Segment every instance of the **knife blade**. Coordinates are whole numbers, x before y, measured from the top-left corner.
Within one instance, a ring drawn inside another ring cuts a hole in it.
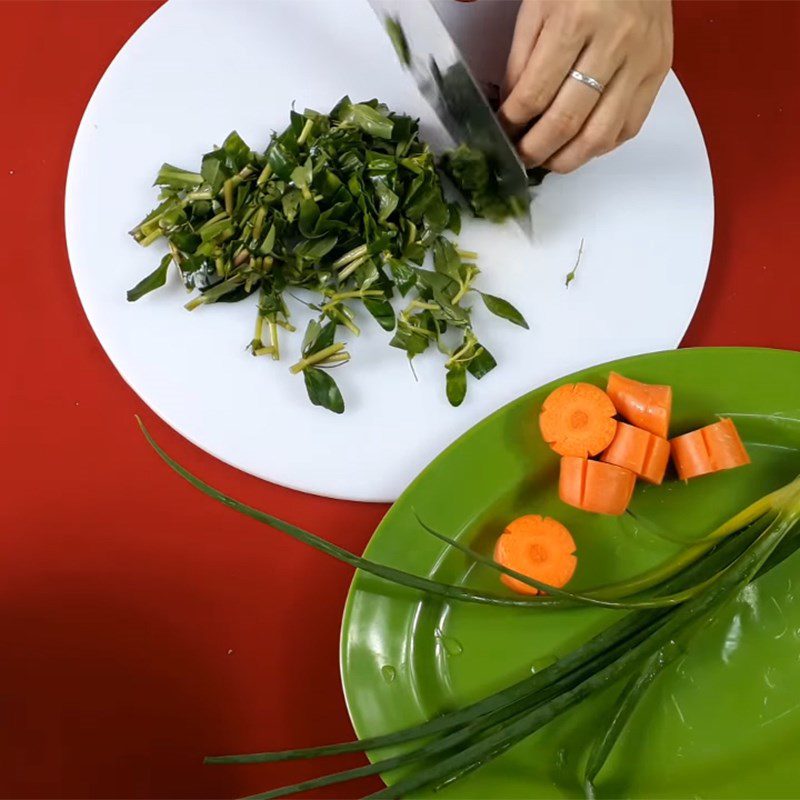
[[[485,153],[497,176],[499,189],[506,198],[515,198],[515,205],[521,210],[513,218],[528,239],[532,238],[529,184],[525,169],[449,32],[430,0],[369,0],[370,5],[387,30],[401,31],[400,40],[392,36],[400,60],[413,77],[421,93],[433,110],[439,122],[456,146],[462,143]]]

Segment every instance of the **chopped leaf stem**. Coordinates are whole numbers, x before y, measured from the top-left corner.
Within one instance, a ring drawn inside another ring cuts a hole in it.
[[[223,189],[225,211],[229,217],[233,217],[234,198],[233,200],[234,183],[234,179],[229,179],[224,182]]]
[[[339,274],[339,280],[344,281],[352,274],[367,260],[368,256],[367,255],[363,255],[351,261],[343,268]]]
[[[273,360],[280,360],[280,355],[278,331],[276,323],[273,321],[269,321],[269,328],[271,343],[273,350]]]
[[[469,289],[469,285],[468,281],[463,283],[459,283],[459,289],[452,299],[452,305],[458,305],[465,295]]]
[[[229,216],[226,211],[221,211],[213,217],[205,222],[201,227],[200,230],[205,230],[209,228],[219,222],[225,219]]]
[[[183,259],[183,258],[180,252],[173,242],[169,240],[168,245],[174,263],[179,269]]]
[[[150,233],[140,240],[139,244],[144,247],[147,247],[160,238],[163,234],[162,230],[157,227]]]
[[[314,122],[313,119],[307,119],[301,132],[297,139],[297,143],[300,145],[304,145],[313,127]]]
[[[214,302],[244,282],[244,275],[237,274],[215,285],[203,293],[186,303],[184,307],[188,310],[193,310],[201,305]]]
[[[263,169],[256,182],[258,186],[263,186],[268,180],[272,174],[272,168],[270,164],[267,164]]]
[[[266,209],[262,206],[258,208],[253,219],[253,224],[252,239],[259,240],[263,231],[263,227],[266,216]]]
[[[290,367],[290,373],[296,374],[308,368],[324,361],[331,356],[345,349],[345,343],[335,343],[309,356],[305,357]]]
[[[410,302],[408,307],[404,313],[405,315],[410,309],[415,309],[433,311],[439,311],[441,307],[438,304],[430,302],[425,302],[418,299],[415,299]]]
[[[325,312],[337,318],[343,326],[356,336],[360,336],[360,329],[346,313],[344,313],[343,309],[335,305],[331,305],[329,309],[326,305],[322,307],[323,312]]]
[[[334,269],[338,269],[363,256],[367,255],[368,251],[368,248],[366,244],[362,244],[352,249],[335,261],[334,261],[332,265]]]
[[[370,297],[383,297],[385,293],[380,290],[357,290],[355,291],[351,291],[338,293],[334,293],[331,297],[331,302],[337,302],[348,299]]]

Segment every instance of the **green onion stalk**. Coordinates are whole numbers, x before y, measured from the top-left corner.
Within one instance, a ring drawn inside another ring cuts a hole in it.
[[[795,528],[800,517],[800,477],[747,507],[714,531],[683,550],[662,565],[632,579],[580,593],[558,589],[505,568],[416,518],[427,532],[483,564],[547,593],[546,597],[519,599],[485,593],[420,577],[360,557],[291,524],[242,503],[218,491],[184,469],[158,446],[139,420],[147,441],[167,465],[205,495],[351,566],[398,585],[450,600],[508,607],[551,609],[580,605],[606,607],[626,612],[614,623],[548,667],[478,701],[402,731],[349,742],[283,751],[207,757],[206,764],[265,763],[332,756],[352,752],[372,752],[407,744],[411,747],[400,754],[377,759],[374,763],[271,790],[252,797],[267,800],[404,768],[401,779],[370,797],[401,798],[418,791],[439,789],[462,778],[488,763],[583,700],[627,680],[606,730],[593,746],[582,774],[587,798],[595,797],[595,780],[641,696],[694,634],[747,584],[791,555],[800,544]]]

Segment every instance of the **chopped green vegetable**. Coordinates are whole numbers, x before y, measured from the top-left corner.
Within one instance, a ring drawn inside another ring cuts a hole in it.
[[[519,311],[509,302],[501,298],[484,293],[480,294],[488,310],[495,315],[507,320],[523,328],[528,329],[528,325],[525,319]]]
[[[309,398],[313,404],[321,406],[336,413],[343,413],[345,407],[343,398],[334,380],[320,368],[310,367],[304,370],[305,383]]]
[[[447,398],[451,405],[458,406],[462,403],[466,393],[466,370],[464,366],[460,364],[456,364],[449,368],[447,372],[446,384]]]
[[[387,16],[385,20],[386,31],[390,38],[400,61],[403,66],[408,66],[411,61],[410,49],[403,29],[398,19]]]
[[[475,215],[499,223],[510,217],[517,216],[525,211],[517,198],[504,196],[499,185],[496,171],[492,167],[486,153],[462,143],[454,150],[444,154],[441,162],[442,168],[461,193]]]
[[[162,259],[158,267],[150,274],[144,278],[135,286],[127,292],[127,300],[130,302],[135,301],[146,294],[164,285],[166,281],[168,268],[172,260],[172,254],[167,254]]]
[[[253,355],[280,360],[279,328],[294,331],[284,296],[288,289],[301,288],[319,293],[317,326],[329,331],[340,326],[353,335],[359,335],[352,304],[360,304],[383,330],[395,332],[390,344],[412,359],[433,344],[446,356],[447,396],[454,405],[463,401],[467,388],[467,372],[479,379],[495,366],[494,359],[476,342],[469,307],[461,305],[479,273],[474,254],[461,252],[443,233],[460,231],[460,207],[447,201],[433,154],[419,138],[418,121],[393,112],[375,99],[357,104],[344,96],[327,116],[314,111],[292,112],[289,128],[273,137],[264,154],[254,153],[235,131],[219,147],[202,156],[200,173],[163,164],[155,183],[161,187],[160,204],[130,232],[136,241],[145,247],[164,236],[171,251],[156,270],[127,294],[133,301],[165,283],[168,263],[174,261],[185,287],[199,291],[185,306],[190,310],[217,302],[236,302],[254,294],[258,296],[256,333],[248,346]],[[320,361],[319,352],[303,347],[303,358],[291,371],[303,373],[310,402],[340,414],[344,408],[342,396],[332,377],[319,370],[348,361],[343,345]],[[527,328],[520,314],[508,302],[486,295],[485,301],[498,315]],[[460,330],[462,343],[451,349],[444,335],[449,328]],[[397,315],[391,300],[398,294],[406,299],[407,307]],[[432,251],[435,272],[419,268]]]

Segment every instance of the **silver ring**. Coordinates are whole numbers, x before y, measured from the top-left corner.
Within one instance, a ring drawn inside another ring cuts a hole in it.
[[[570,77],[582,83],[601,94],[603,93],[605,86],[600,82],[576,69],[572,69],[569,74]]]

